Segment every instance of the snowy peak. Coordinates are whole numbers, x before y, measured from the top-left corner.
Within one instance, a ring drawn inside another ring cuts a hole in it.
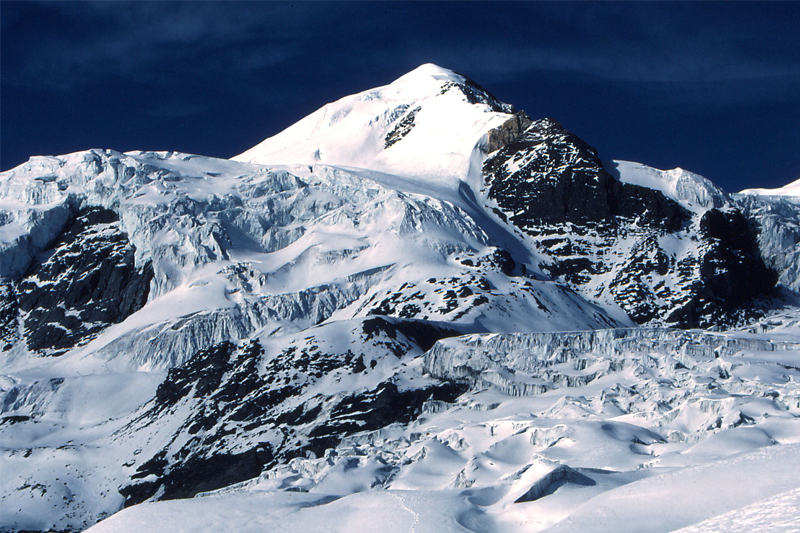
[[[445,84],[461,84],[465,82],[465,77],[450,70],[431,63],[422,65],[398,78],[387,86],[366,91],[359,94],[379,94],[384,97],[393,94],[400,96],[415,96],[419,98],[437,94]]]
[[[470,104],[481,104],[489,106],[493,111],[507,113],[514,113],[514,105],[502,103],[485,89],[466,76],[433,64],[424,64],[399,78],[388,87],[403,88],[410,93],[416,91],[422,94],[423,88],[428,89],[428,94],[440,96],[451,90],[462,94]]]
[[[640,186],[660,191],[667,197],[675,201],[687,209],[694,212],[700,212],[713,208],[719,208],[729,204],[731,200],[727,193],[714,185],[711,181],[697,174],[678,168],[665,171],[656,169],[639,163],[624,161],[611,161],[607,166],[610,174],[622,182]]]
[[[755,196],[765,196],[800,197],[800,179],[799,179],[782,187],[773,189],[759,188],[754,188],[742,190],[740,194]]]
[[[404,83],[410,83],[419,84],[429,80],[462,82],[464,77],[449,69],[430,63],[425,63],[416,68],[397,79],[392,85]]]
[[[233,159],[260,164],[321,164],[368,169],[406,177],[432,179],[452,184],[472,174],[479,176],[480,169],[472,164],[473,153],[485,146],[489,132],[514,119],[514,107],[502,103],[468,78],[432,64],[425,64],[385,86],[342,98],[321,108],[284,131],[263,142]]]

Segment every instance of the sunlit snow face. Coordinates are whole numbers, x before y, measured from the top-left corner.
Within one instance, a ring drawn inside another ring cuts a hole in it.
[[[486,133],[509,120],[509,111],[478,88],[473,89],[460,75],[433,65],[424,65],[387,86],[344,98],[322,108],[283,132],[233,159],[268,164],[288,163],[323,164],[372,170],[415,179],[429,185],[436,183],[448,188],[457,187],[458,181],[479,174],[479,168],[473,168],[473,153]]]

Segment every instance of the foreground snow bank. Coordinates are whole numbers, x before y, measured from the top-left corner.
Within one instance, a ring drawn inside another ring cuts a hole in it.
[[[800,445],[791,444],[765,448],[754,452],[700,466],[691,467],[642,480],[607,492],[588,502],[566,520],[549,530],[554,533],[596,531],[632,532],[637,531],[665,532],[700,522],[723,513],[731,512],[736,516],[738,510],[754,502],[797,489],[800,485],[800,465],[797,461]],[[755,530],[772,530],[770,518],[763,517],[751,525],[763,527]],[[712,531],[705,526],[697,531]]]
[[[534,514],[530,503],[517,504],[502,515],[484,513],[481,499],[469,490],[414,491],[374,490],[341,497],[334,494],[259,491],[213,494],[195,499],[141,504],[125,510],[89,529],[89,533],[161,532],[186,533],[229,531],[248,532],[272,531],[291,523],[293,530],[307,532],[439,532],[540,531],[536,524],[542,517]],[[800,496],[800,463],[796,462],[800,444],[775,446],[705,465],[685,468],[646,478],[603,493],[588,501],[565,520],[543,531],[554,532],[633,532],[637,531],[668,532],[681,527],[698,524],[681,532],[726,531],[761,530],[783,527],[800,516],[796,506]],[[769,498],[756,506],[748,504]],[[771,514],[770,509],[781,513],[777,517]]]
[[[188,500],[143,504],[127,509],[89,529],[88,533],[162,532],[166,533],[235,531],[245,533],[283,530],[289,523],[292,530],[313,533],[328,533],[332,531],[368,533],[405,533],[411,531],[418,533],[438,533],[463,532],[467,529],[460,522],[468,526],[481,522],[481,513],[470,509],[465,497],[453,490],[449,493],[414,491],[374,491],[358,493],[342,498],[332,495],[308,494],[294,492],[268,493],[257,492],[244,495],[222,494]],[[451,514],[454,510],[460,517],[454,521]]]

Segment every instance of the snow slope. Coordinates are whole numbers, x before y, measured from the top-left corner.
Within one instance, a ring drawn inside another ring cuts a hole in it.
[[[752,502],[787,493],[795,493],[798,489],[796,456],[799,450],[796,444],[773,447],[711,463],[649,478],[608,492],[580,508],[561,524],[549,530],[553,532],[580,531],[642,531],[644,527],[649,531],[671,531],[687,524],[699,524],[679,531],[736,531],[735,523],[741,528],[742,513],[748,514],[747,509]],[[747,518],[749,527],[763,527],[765,531],[778,531],[787,516],[756,520],[752,516]],[[798,514],[795,508],[790,516]],[[727,525],[715,530],[721,524]]]
[[[514,120],[512,107],[501,103],[472,82],[460,75],[432,64],[424,64],[388,85],[343,98],[325,106],[278,134],[232,159],[261,164],[320,164],[367,169],[420,180],[438,182],[451,187],[469,176],[480,176],[480,157],[475,168],[475,149],[486,148],[488,132]]]
[[[679,533],[704,533],[708,532],[733,533],[756,531],[787,532],[797,531],[800,523],[800,489],[794,489],[706,520],[700,523],[681,529]]]
[[[460,532],[467,531],[638,531],[669,532],[678,526],[680,533],[759,531],[796,531],[798,521],[798,488],[796,463],[797,445],[786,445],[703,466],[650,477],[612,490],[587,502],[567,519],[550,528],[540,529],[533,525],[535,513],[508,513],[515,517],[500,526],[474,510],[470,514],[467,491],[369,491],[343,496],[306,493],[251,491],[240,495],[228,494],[210,495],[192,500],[144,504],[124,511],[88,530],[93,533],[138,531],[173,532],[236,530],[241,531],[263,531],[278,527],[289,519],[299,531],[384,531],[389,532],[428,531]],[[750,503],[766,494],[773,494],[762,501]],[[442,508],[451,511],[443,517]]]

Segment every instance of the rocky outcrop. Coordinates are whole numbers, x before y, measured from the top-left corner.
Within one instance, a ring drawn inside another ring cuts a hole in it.
[[[0,284],[0,351],[6,351],[10,350],[19,338],[18,307],[16,295],[12,284],[7,283],[5,284]]]
[[[515,225],[532,233],[542,224],[592,224],[613,227],[620,223],[620,219],[635,220],[641,225],[672,231],[676,230],[690,217],[684,208],[658,191],[620,182],[606,172],[594,149],[550,118],[532,122],[518,139],[507,145],[485,161],[483,168],[489,199],[496,201],[501,210],[510,214],[509,218]]]
[[[439,95],[454,91],[460,92],[469,104],[486,104],[493,112],[510,113],[515,113],[514,105],[503,103],[485,89],[469,78],[461,74],[457,74],[462,80],[458,82],[451,79],[443,84]]]
[[[388,133],[386,135],[384,139],[384,148],[387,149],[397,142],[401,140],[413,129],[416,113],[420,111],[421,107],[416,107],[407,113],[405,117],[397,123],[395,127]]]
[[[53,355],[57,355],[74,346],[88,340],[111,324],[120,322],[146,304],[153,272],[149,265],[138,267],[135,263],[135,251],[119,228],[117,216],[111,211],[100,208],[89,208],[80,212],[56,242],[48,258],[34,267],[17,285],[18,307],[21,312],[24,337],[30,349]]]
[[[524,111],[520,111],[515,113],[502,125],[489,131],[483,140],[481,147],[485,153],[490,154],[504,147],[517,140],[524,131],[530,126],[532,121]]]
[[[747,220],[739,210],[728,210],[710,209],[703,214],[699,223],[700,234],[705,244],[699,263],[699,274],[690,286],[688,301],[670,313],[665,322],[691,327],[708,327],[730,322],[732,317],[752,318],[756,315],[755,308],[751,304],[755,299],[767,297],[775,293],[778,276],[777,272],[767,267],[759,252],[756,236]]]
[[[730,325],[757,316],[758,300],[771,297],[778,277],[763,261],[753,229],[743,215],[732,206],[720,209],[710,207],[726,200],[724,195],[709,196],[708,184],[698,177],[670,180],[660,174],[646,175],[652,183],[663,178],[665,190],[671,187],[679,199],[692,198],[692,212],[659,190],[621,181],[606,172],[594,149],[551,119],[532,122],[520,136],[489,157],[483,165],[487,197],[500,217],[534,237],[542,253],[551,259],[538,265],[556,279],[562,280],[589,299],[621,308],[635,324],[664,324],[686,328]],[[695,195],[688,188],[693,184],[702,189]]]

